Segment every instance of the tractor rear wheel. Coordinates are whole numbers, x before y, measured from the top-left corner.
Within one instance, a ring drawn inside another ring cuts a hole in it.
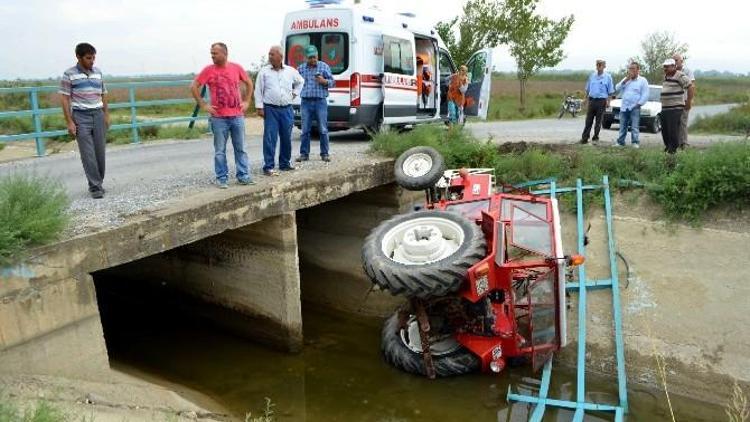
[[[426,298],[445,295],[457,291],[465,280],[469,268],[485,257],[486,251],[486,242],[483,234],[475,223],[453,212],[429,210],[398,215],[380,224],[365,240],[362,251],[363,268],[373,283],[395,295],[410,297]]]
[[[405,326],[400,326],[400,311],[396,313],[387,319],[382,330],[381,345],[383,355],[386,361],[393,366],[403,371],[414,374],[427,376],[427,372],[423,358],[421,338],[416,317],[412,315],[407,316]],[[460,375],[478,371],[481,365],[480,359],[457,342],[445,318],[438,315],[429,315],[430,325],[430,347],[435,375],[439,377],[446,377]]]

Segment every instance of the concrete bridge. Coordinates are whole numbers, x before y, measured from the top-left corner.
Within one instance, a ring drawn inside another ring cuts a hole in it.
[[[65,375],[69,370],[80,375],[80,369],[94,362],[107,363],[96,298],[95,280],[103,272],[146,278],[169,284],[177,293],[200,300],[229,312],[219,319],[256,340],[292,351],[300,349],[302,338],[301,300],[298,233],[319,231],[331,234],[356,234],[364,237],[371,227],[387,216],[409,208],[414,197],[392,184],[392,160],[364,155],[340,153],[343,164],[316,169],[300,169],[294,176],[262,179],[257,185],[226,190],[209,189],[144,214],[132,216],[106,229],[90,230],[45,247],[34,250],[24,265],[5,271],[0,289],[0,371],[42,371]]]

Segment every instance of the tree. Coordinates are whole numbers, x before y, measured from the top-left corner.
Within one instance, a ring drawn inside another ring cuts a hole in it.
[[[524,113],[526,106],[526,85],[528,80],[543,68],[556,66],[565,56],[561,46],[568,34],[574,21],[574,15],[564,17],[558,22],[534,13],[539,0],[506,0],[501,9],[499,20],[501,27],[505,29],[500,39],[503,44],[507,44],[509,49],[517,64],[517,76],[520,86],[520,111]]]
[[[466,64],[473,53],[484,48],[498,46],[504,28],[498,20],[502,3],[495,0],[469,0],[464,6],[462,16],[436,24],[436,30],[445,43],[453,59],[459,64]],[[455,30],[456,25],[458,30],[458,37]]]
[[[641,43],[641,47],[643,56],[634,58],[641,66],[641,74],[645,77],[652,83],[663,79],[663,74],[662,65],[665,59],[670,58],[675,54],[681,54],[685,59],[685,54],[688,50],[688,45],[677,40],[674,34],[666,31],[650,33],[646,37]]]

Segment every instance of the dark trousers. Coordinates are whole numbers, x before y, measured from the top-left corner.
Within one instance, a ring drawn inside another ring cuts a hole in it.
[[[584,141],[588,141],[593,122],[595,117],[596,121],[594,128],[594,138],[598,139],[602,124],[603,116],[606,106],[606,98],[589,98],[588,103],[585,125],[581,138]]]
[[[294,118],[293,110],[291,106],[278,107],[268,104],[264,104],[264,123],[263,146],[264,163],[263,168],[264,171],[270,171],[275,167],[276,145],[278,140],[280,149],[279,158],[279,168],[283,169],[291,167],[291,137]]]
[[[102,186],[105,173],[105,160],[106,128],[105,124],[104,113],[102,109],[86,110],[77,110],[73,109],[72,117],[76,126],[76,138],[84,171],[88,182],[88,187],[90,192],[102,190]]]
[[[681,119],[683,112],[683,108],[676,108],[674,109],[668,109],[662,110],[661,116],[662,126],[662,135],[664,144],[667,152],[673,155],[677,150],[680,143],[680,133]]]

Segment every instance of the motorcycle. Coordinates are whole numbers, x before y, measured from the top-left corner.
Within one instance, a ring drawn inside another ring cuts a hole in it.
[[[580,112],[582,108],[583,100],[568,94],[565,97],[561,105],[560,111],[558,116],[559,120],[567,112],[571,114],[574,118]]]

